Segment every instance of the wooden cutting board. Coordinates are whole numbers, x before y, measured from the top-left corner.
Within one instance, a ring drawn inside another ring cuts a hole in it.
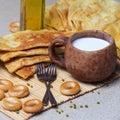
[[[58,104],[58,105],[63,103],[80,96],[91,91],[101,87],[107,83],[120,77],[120,73],[119,69],[115,69],[117,70],[111,75],[109,79],[108,79],[104,82],[101,83],[91,84],[80,82],[78,81],[81,87],[81,92],[79,94],[72,96],[65,96],[61,94],[59,88],[61,84],[65,81],[70,81],[68,80],[76,81],[69,73],[64,70],[57,68],[57,77],[56,81],[52,84],[53,87],[51,89],[52,92]],[[22,79],[18,78],[18,77],[7,72],[7,71],[1,64],[0,66],[0,79],[7,79],[13,82],[14,85],[18,84],[22,84],[28,86],[28,87],[30,91],[30,95],[28,97],[21,99],[22,101],[23,102],[27,100],[32,98],[36,98],[42,100],[43,97],[46,90],[45,84],[39,81],[38,80],[35,74],[29,81],[25,81]],[[26,113],[22,110],[21,110],[18,112],[11,112],[4,109],[1,105],[1,100],[0,102],[0,111],[7,115],[8,116],[13,119],[17,119],[19,118],[20,120],[27,119],[34,115],[35,114],[30,114]],[[44,111],[51,108],[51,107],[50,103],[49,106],[45,107],[44,107],[43,111]],[[7,96],[7,93],[6,94]]]

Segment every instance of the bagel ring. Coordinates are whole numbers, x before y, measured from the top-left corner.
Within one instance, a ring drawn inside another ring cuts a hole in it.
[[[32,100],[27,100],[27,101],[23,103],[22,107],[25,112],[30,113],[36,113],[41,111],[43,107],[43,104],[40,100],[36,99],[30,99]]]
[[[65,95],[69,96],[70,95],[74,95],[78,93],[79,91],[80,93],[80,86],[77,82],[73,81],[69,81],[62,83],[60,87],[60,92]]]
[[[16,21],[12,22],[9,24],[9,30],[14,33],[20,31],[20,22]]]
[[[12,87],[8,90],[9,97],[10,96],[20,98],[21,98],[25,97],[29,95],[29,91],[28,87],[27,87],[24,85],[16,85]]]
[[[22,104],[20,100],[18,98],[14,97],[5,97],[7,98],[3,98],[2,103],[3,108],[10,111],[16,111],[21,109],[22,108]]]
[[[0,89],[0,100],[2,100],[5,96],[4,90]]]
[[[13,85],[13,83],[11,81],[4,79],[0,79],[0,89],[4,90],[4,92],[7,92],[9,88],[10,89]]]

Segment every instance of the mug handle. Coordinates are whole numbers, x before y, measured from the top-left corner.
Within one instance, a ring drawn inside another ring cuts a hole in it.
[[[67,42],[69,38],[70,37],[62,36],[64,37],[59,37],[52,41],[48,49],[49,52],[49,56],[52,61],[61,67],[66,68],[65,61],[65,59],[61,57],[56,54],[55,47],[57,43],[61,43],[59,44],[62,45],[66,47]]]

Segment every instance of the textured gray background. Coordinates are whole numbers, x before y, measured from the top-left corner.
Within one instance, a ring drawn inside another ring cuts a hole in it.
[[[71,101],[78,106],[76,107],[78,108],[75,109],[68,107],[72,104],[69,102],[67,102],[63,104],[58,106],[58,110],[64,110],[64,112],[60,114],[58,114],[54,108],[51,109],[42,113],[31,118],[30,120],[120,120],[120,79],[113,81],[109,86],[105,86],[101,88],[94,91],[94,93],[91,92],[75,99]],[[18,0],[0,0],[0,36],[10,33],[8,29],[8,26],[11,21],[14,21],[19,20],[19,5],[20,1]],[[0,120],[11,120],[8,117],[1,113],[0,114]],[[47,0],[47,4],[51,4],[57,0]],[[80,108],[80,105],[88,105],[88,108]],[[99,101],[100,103],[99,105],[95,102]],[[70,115],[68,116],[70,117],[66,117],[66,114]],[[109,0],[108,1],[109,3]],[[101,94],[98,94],[99,93]]]

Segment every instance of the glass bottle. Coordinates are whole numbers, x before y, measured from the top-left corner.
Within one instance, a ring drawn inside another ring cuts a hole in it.
[[[45,6],[45,0],[21,0],[20,11],[20,30],[28,30],[26,29],[33,30],[39,30],[44,28],[44,22]]]

